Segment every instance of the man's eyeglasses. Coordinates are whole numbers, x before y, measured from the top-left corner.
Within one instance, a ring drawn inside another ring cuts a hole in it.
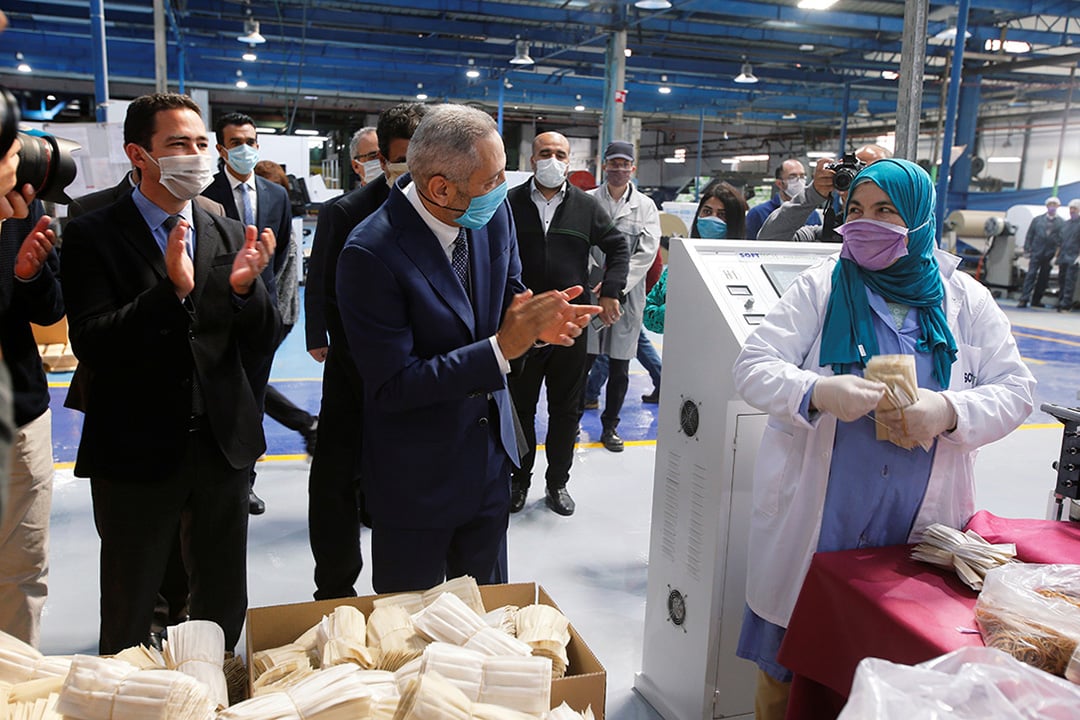
[[[361,162],[366,162],[374,160],[378,157],[378,151],[377,150],[353,157],[354,160]]]

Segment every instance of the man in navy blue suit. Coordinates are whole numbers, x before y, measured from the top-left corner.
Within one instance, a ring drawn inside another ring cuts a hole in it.
[[[272,230],[278,240],[272,264],[264,270],[263,279],[274,303],[278,305],[278,284],[285,280],[283,273],[289,253],[295,251],[291,237],[292,214],[288,192],[280,185],[254,173],[254,167],[260,158],[255,122],[249,115],[234,112],[221,116],[215,124],[216,146],[221,165],[210,186],[202,194],[221,204],[227,216],[258,228]],[[265,405],[268,415],[280,421],[290,417],[294,420],[282,423],[300,431],[309,445],[315,428],[294,428],[307,414],[278,392],[267,393],[272,355],[264,367],[250,369],[260,409]],[[251,515],[265,512],[265,503],[254,493],[255,472],[252,468],[249,501]]]
[[[448,577],[470,574],[482,583],[491,577],[508,524],[510,466],[519,460],[512,409],[505,381],[511,364],[538,341],[570,346],[599,307],[569,303],[583,291],[580,286],[533,295],[522,284],[512,216],[506,203],[505,152],[494,121],[485,112],[465,106],[443,105],[430,109],[413,136],[406,157],[411,174],[397,180],[386,202],[353,231],[338,261],[337,288],[339,308],[348,341],[364,384],[363,487],[373,520],[372,543],[373,587],[380,593],[428,588]]]

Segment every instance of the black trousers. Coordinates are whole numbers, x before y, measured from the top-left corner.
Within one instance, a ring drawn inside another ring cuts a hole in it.
[[[359,488],[363,409],[362,382],[349,354],[336,349],[337,345],[331,344],[324,366],[322,399],[319,417],[318,439],[309,474],[309,509],[308,514],[309,540],[315,563],[315,600],[356,596],[354,585],[363,565],[360,541],[362,498]]]
[[[568,481],[581,414],[582,395],[584,391],[587,359],[585,335],[581,335],[571,347],[547,346],[530,350],[520,371],[508,377],[509,386],[526,440],[526,447],[521,460],[521,467],[513,472],[512,481],[515,487],[529,487],[536,454],[536,442],[535,417],[541,386],[546,384],[548,412],[548,430],[545,442],[548,465],[546,472],[546,487],[551,490],[565,487]]]
[[[177,532],[190,586],[190,618],[216,621],[224,630],[226,650],[232,650],[238,641],[247,608],[246,553],[248,510],[248,469],[233,469],[223,457],[208,427],[190,432],[184,456],[137,480],[97,476],[90,479],[95,523],[101,542],[100,564],[101,614],[99,653],[111,654],[147,641],[156,599]]]
[[[629,384],[629,360],[615,359],[608,357],[608,375],[606,385],[604,408],[601,415],[602,426],[604,430],[615,430],[619,424],[621,408],[624,403]],[[596,355],[589,355],[587,362],[585,374],[587,378],[597,357]],[[585,397],[587,393],[583,393],[581,400],[582,409],[584,409]]]
[[[305,410],[295,405],[284,395],[271,385],[267,385],[264,402],[264,413],[285,427],[298,432],[305,431],[311,427],[314,422],[314,417]]]

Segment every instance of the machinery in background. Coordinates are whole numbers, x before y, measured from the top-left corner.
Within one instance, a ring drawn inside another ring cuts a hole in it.
[[[716,241],[671,238],[666,302],[664,388],[659,413],[651,523],[642,668],[635,678],[634,688],[667,720],[711,720],[715,718],[752,717],[756,667],[735,655],[745,604],[748,541],[752,504],[752,480],[758,449],[768,416],[738,398],[730,368],[748,336],[762,321],[784,291],[803,270],[838,252],[837,245],[819,243]]]
[[[1080,498],[1080,408],[1068,408],[1050,403],[1043,403],[1039,409],[1051,415],[1064,424],[1062,444],[1059,459],[1051,464],[1057,474],[1056,485],[1052,495],[1053,501],[1048,519],[1062,520],[1066,501],[1069,508],[1067,519],[1080,522],[1080,506],[1077,502]]]
[[[1002,213],[982,211],[961,210],[950,213],[944,222],[943,246],[963,259],[961,267],[990,288],[1007,291],[1017,287],[1019,283],[1019,273],[1015,266],[1020,254],[1016,246],[1016,226],[1008,221]]]

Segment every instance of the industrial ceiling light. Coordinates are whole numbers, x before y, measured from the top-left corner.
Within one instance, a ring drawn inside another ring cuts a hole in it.
[[[797,7],[801,9],[816,10],[824,10],[829,8],[837,2],[837,0],[800,0]]]
[[[238,36],[237,40],[253,45],[258,44],[262,44],[266,42],[265,38],[259,32],[260,28],[259,21],[249,18],[244,21],[244,34]]]
[[[419,82],[417,84],[417,90],[416,99],[422,101],[428,99],[428,95],[423,91],[423,83]]]
[[[529,52],[530,49],[528,41],[518,39],[515,45],[515,56],[508,62],[515,65],[530,65],[534,64],[534,60],[530,57]]]
[[[664,10],[672,7],[672,3],[668,0],[637,0],[634,4],[636,8],[646,10]]]
[[[32,72],[31,66],[26,62],[22,53],[17,51],[16,55],[17,65],[17,71],[24,73],[28,73]]]
[[[1006,40],[1003,43],[1001,39],[991,38],[985,41],[984,48],[987,52],[994,52],[1003,51],[1007,53],[1018,54],[1027,53],[1031,51],[1031,47],[1030,43],[1024,41]]]
[[[480,73],[475,67],[475,62],[473,58],[468,58],[467,62],[469,67],[466,72],[466,76],[471,79],[475,79],[480,77]]]
[[[887,70],[883,70],[880,74],[883,79],[891,81],[897,80],[899,77],[899,73],[895,71]]]
[[[741,67],[740,73],[734,78],[734,82],[742,84],[752,84],[758,82],[758,78],[753,74],[752,65],[748,62],[744,62]]]
[[[582,112],[586,109],[584,104],[582,103],[582,99],[579,93],[576,97],[576,104],[573,109],[578,112]]]
[[[782,119],[787,120],[793,120],[797,118],[797,117],[796,113],[790,111],[782,115]]]
[[[247,82],[244,78],[241,70],[237,70],[236,75],[237,79],[235,83],[236,87],[240,89],[245,89],[249,86]]]
[[[243,53],[242,58],[245,61],[249,62],[253,62],[257,60],[257,56],[254,50],[254,46],[251,46],[251,48]]]
[[[508,90],[513,88],[513,85],[509,78],[504,78],[504,80],[503,84],[504,88]]]
[[[671,87],[666,84],[668,81],[667,75],[661,75],[661,82],[663,83],[658,89],[658,93],[667,95],[671,93],[672,91]]]
[[[854,117],[867,118],[871,117],[872,115],[868,107],[868,99],[859,99],[857,108],[853,114]]]

